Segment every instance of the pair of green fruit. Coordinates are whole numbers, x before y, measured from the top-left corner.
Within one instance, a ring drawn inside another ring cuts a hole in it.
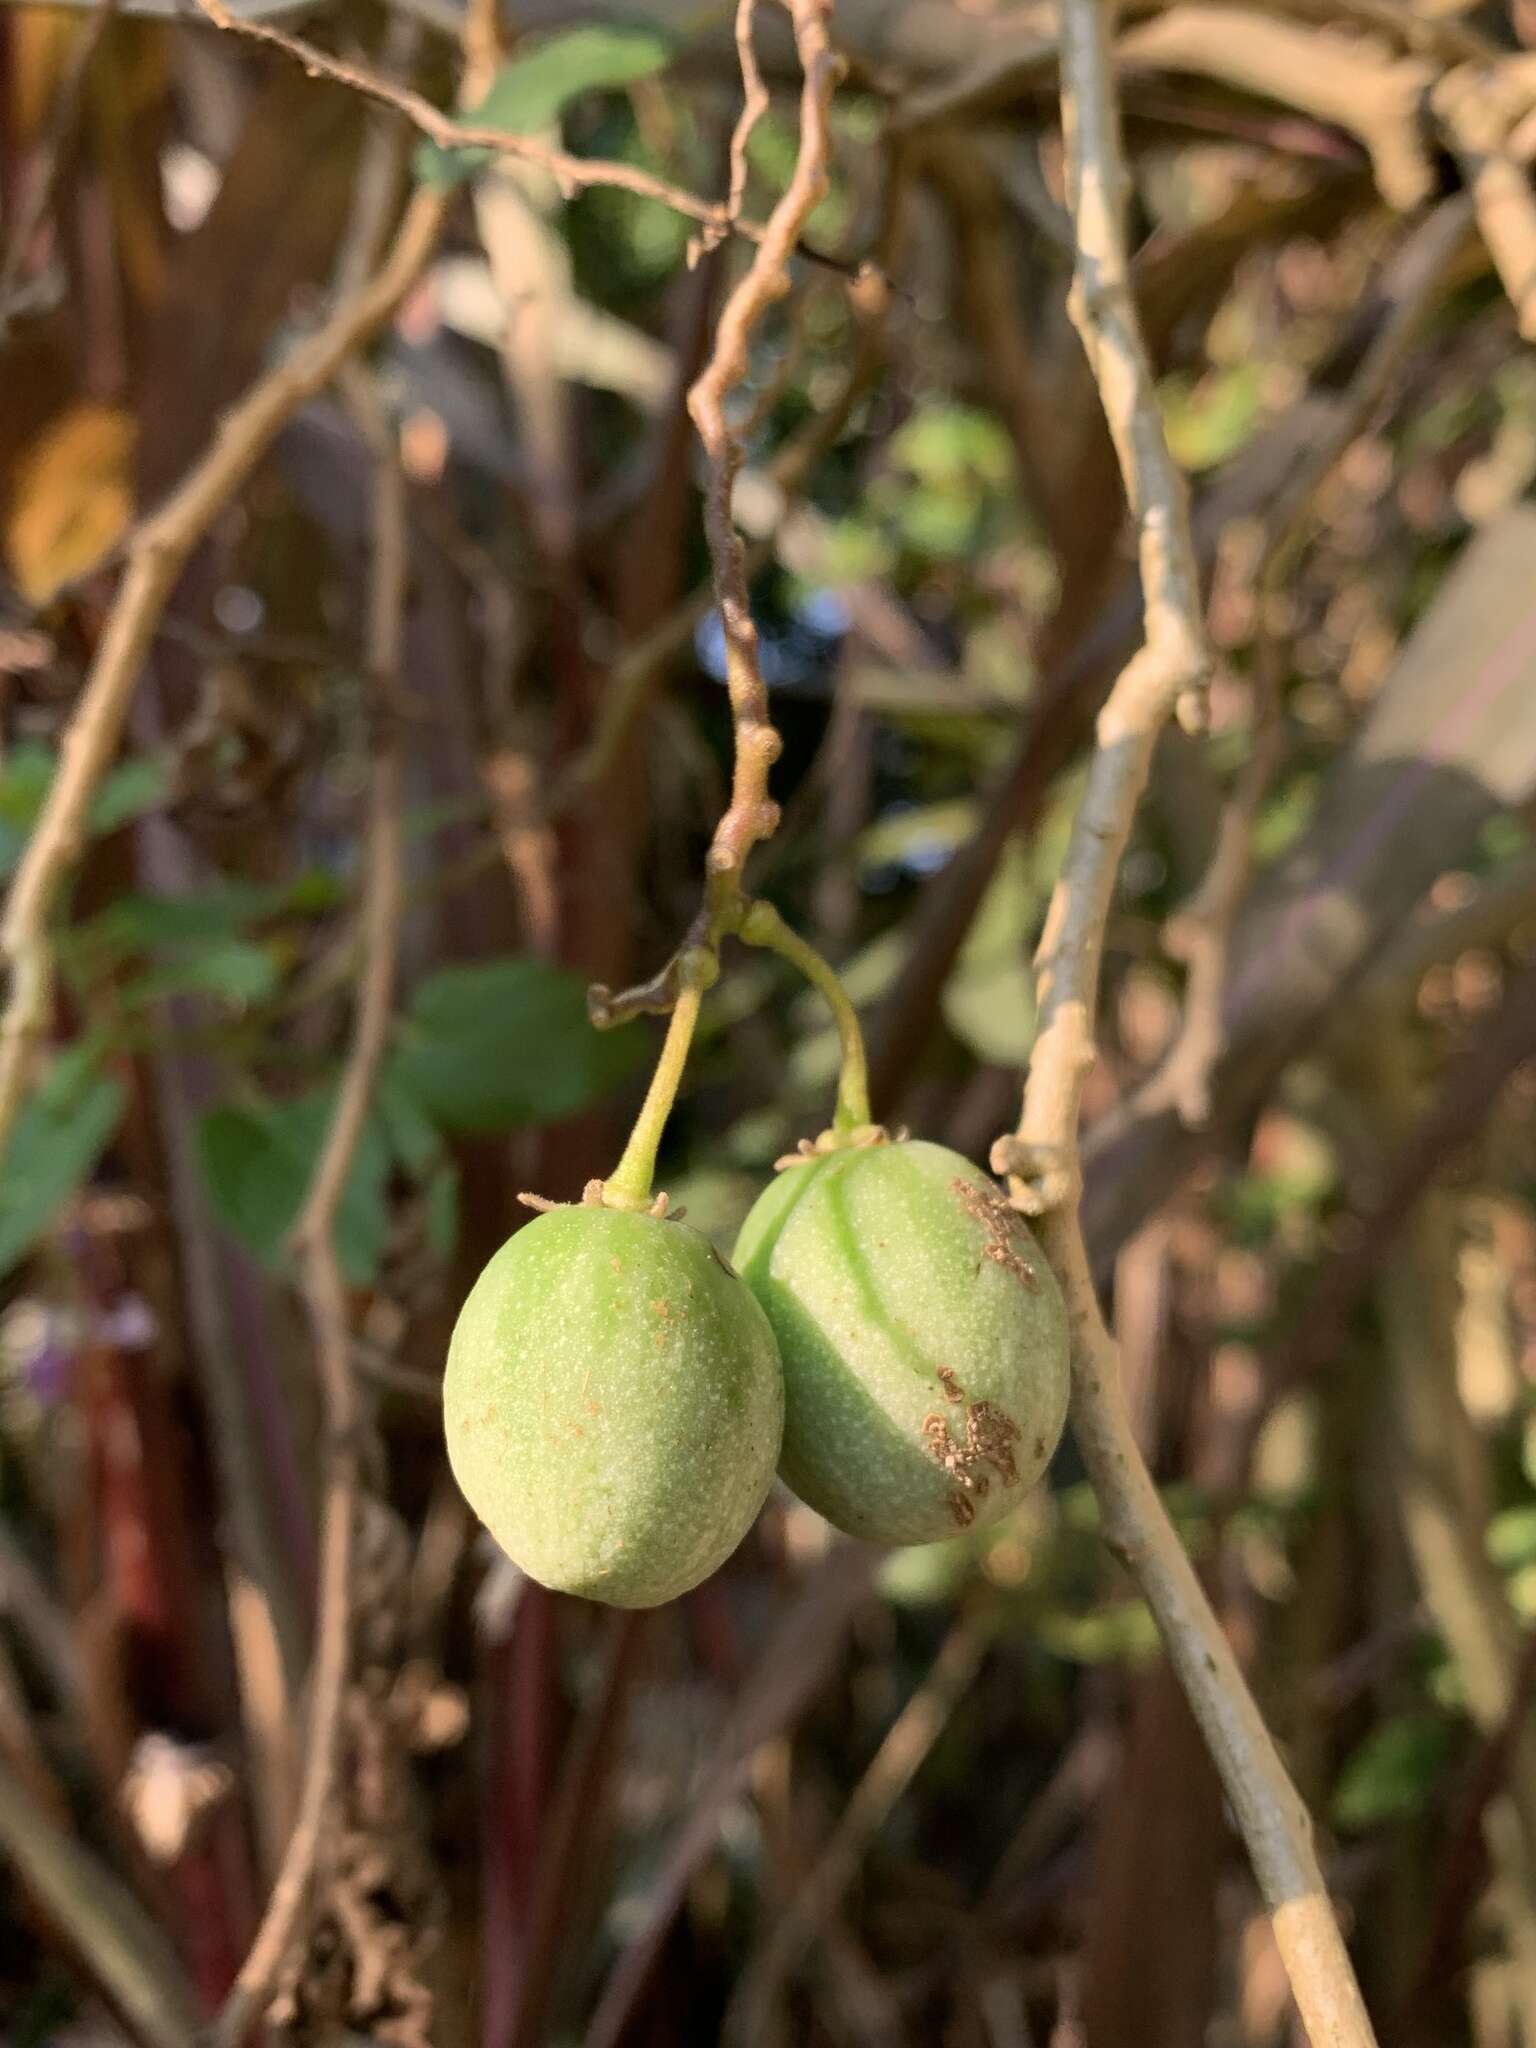
[[[1036,1482],[1062,1434],[1068,1391],[1066,1315],[1058,1286],[1022,1220],[969,1160],[933,1143],[898,1140],[816,1153],[784,1168],[755,1204],[737,1240],[734,1271],[696,1230],[664,1215],[587,1204],[551,1209],[516,1234],[491,1260],[467,1298],[452,1338],[443,1392],[449,1459],[466,1499],[515,1562],[543,1585],[623,1607],[651,1607],[691,1589],[726,1559],[752,1524],[777,1470],[797,1495],[847,1534],[882,1544],[929,1543],[999,1518]]]

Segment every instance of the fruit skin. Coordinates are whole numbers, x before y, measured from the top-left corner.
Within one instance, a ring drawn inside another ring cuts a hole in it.
[[[782,1433],[783,1379],[771,1329],[748,1289],[699,1233],[677,1220],[587,1205],[550,1209],[513,1236],[490,1260],[464,1303],[451,1340],[444,1384],[445,1434],[453,1472],[468,1502],[516,1564],[545,1586],[623,1607],[655,1606],[692,1588],[726,1559],[750,1527],[772,1481]]]
[[[783,1170],[754,1205],[738,1237],[734,1261],[769,1315],[785,1366],[786,1418],[780,1474],[799,1497],[848,1534],[892,1545],[932,1542],[996,1520],[1016,1505],[1043,1470],[1062,1435],[1069,1390],[1067,1317],[1058,1284],[1024,1223],[990,1180],[960,1154],[929,1142],[905,1141],[836,1151]]]

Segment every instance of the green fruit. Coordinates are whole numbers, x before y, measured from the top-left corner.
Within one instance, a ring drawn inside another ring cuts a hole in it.
[[[887,1545],[931,1542],[995,1520],[1012,1508],[1039,1476],[1060,1440],[1068,1399],[1068,1327],[1060,1289],[1026,1226],[993,1184],[960,1154],[930,1143],[905,1141],[833,1152],[785,1169],[756,1202],[737,1240],[735,1262],[769,1316],[783,1359],[787,1404],[781,1474],[794,1492],[840,1529]]]
[[[752,1524],[771,1483],[782,1436],[783,1379],[771,1330],[755,1299],[703,1236],[679,1221],[592,1205],[550,1209],[513,1236],[488,1263],[463,1305],[451,1342],[444,1384],[445,1431],[451,1465],[468,1502],[516,1564],[545,1586],[626,1607],[655,1606],[692,1588],[726,1559]]]

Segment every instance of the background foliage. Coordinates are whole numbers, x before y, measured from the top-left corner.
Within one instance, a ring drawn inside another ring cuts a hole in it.
[[[417,183],[452,193],[441,244],[368,358],[407,474],[409,569],[399,696],[407,854],[401,989],[336,1227],[370,1425],[346,1745],[313,1928],[281,1986],[288,2038],[411,2044],[655,2041],[1276,2044],[1296,2038],[1277,1961],[1208,1762],[1068,1445],[1041,1492],[989,1537],[873,1560],[777,1494],[728,1571],[672,1610],[614,1616],[525,1585],[470,1524],[443,1467],[434,1387],[457,1302],[532,1190],[566,1200],[616,1160],[657,1027],[590,1028],[584,991],[652,973],[688,925],[731,754],[685,395],[742,252],[650,197],[419,139],[342,88],[190,19],[5,9],[0,870],[12,874],[40,814],[131,532],[210,442],[221,411],[317,321],[356,234],[371,122],[396,137],[383,208]],[[1536,2042],[1536,1214],[1536,641],[1536,374],[1512,251],[1487,232],[1486,169],[1536,152],[1528,7],[1134,8],[1122,45],[1139,288],[1172,447],[1192,476],[1217,660],[1208,737],[1166,736],[1112,909],[1099,1061],[1089,1081],[1086,1218],[1150,1459],[1308,1800],[1384,2042]],[[49,1038],[0,1185],[0,1845],[0,2030],[20,2048],[176,2037],[125,2004],[113,1941],[189,2029],[215,2011],[249,1942],[296,1796],[324,1440],[289,1240],[333,1113],[359,976],[364,794],[380,723],[366,643],[371,468],[351,413],[329,392],[294,410],[246,488],[210,522],[159,627],[60,918]],[[906,3],[840,8],[835,177],[756,360],[739,506],[783,757],[754,882],[838,963],[869,1027],[878,1112],[980,1157],[1012,1120],[1034,1020],[1029,967],[1101,698],[1139,631],[1119,487],[1093,387],[1070,327],[1050,12]],[[716,195],[741,92],[726,9],[514,5],[473,119]],[[725,1246],[777,1156],[827,1121],[836,1036],[778,960],[737,950],[709,1002],[661,1182]],[[461,25],[438,5],[332,8],[298,24],[326,48],[452,103]],[[783,16],[764,0],[757,38],[775,101],[751,137],[746,213],[765,216],[793,164],[796,133]],[[1208,993],[1182,927],[1227,822],[1238,834]],[[1470,69],[1509,118],[1495,143],[1469,144],[1446,88]],[[1187,1094],[1191,1019],[1214,1030],[1203,1116]],[[1243,54],[1256,25],[1289,38],[1262,92]]]

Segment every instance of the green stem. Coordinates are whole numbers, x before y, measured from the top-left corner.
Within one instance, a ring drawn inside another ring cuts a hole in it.
[[[681,987],[671,1014],[664,1043],[645,1098],[617,1167],[604,1184],[604,1202],[611,1207],[642,1208],[649,1203],[660,1141],[678,1091],[700,1011],[704,975],[687,971],[687,962],[680,964]]]
[[[773,951],[790,962],[824,996],[833,1012],[841,1047],[841,1063],[833,1122],[834,1130],[841,1132],[869,1126],[872,1122],[864,1041],[854,1005],[831,964],[787,924],[771,904],[756,900],[747,907],[736,929],[743,942]]]

